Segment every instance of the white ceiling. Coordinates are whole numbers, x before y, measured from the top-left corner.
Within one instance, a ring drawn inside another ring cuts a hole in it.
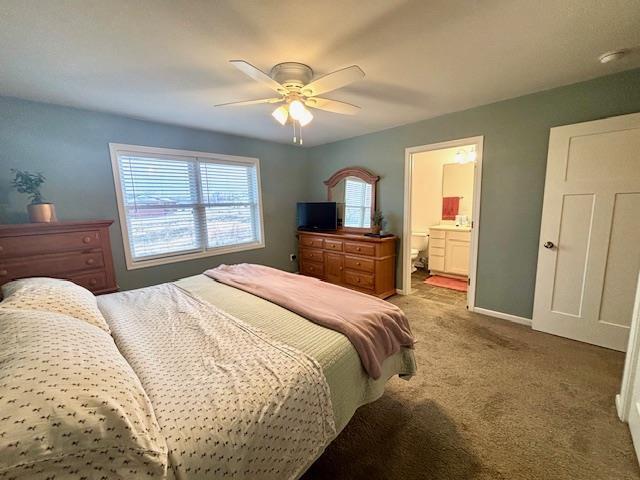
[[[325,96],[362,106],[362,112],[353,118],[314,110],[315,120],[305,131],[305,145],[321,144],[578,81],[640,66],[638,51],[621,61],[606,65],[598,64],[597,56],[607,50],[640,45],[640,0],[333,0],[329,1],[251,0],[0,0],[0,94],[123,114],[136,117],[284,142],[291,141],[291,127],[281,127],[268,115],[274,106],[212,108],[217,103],[272,96],[273,92],[244,76],[227,62],[231,59],[244,59],[266,71],[281,61],[299,61],[309,65],[320,75],[355,63],[368,74],[362,81]]]

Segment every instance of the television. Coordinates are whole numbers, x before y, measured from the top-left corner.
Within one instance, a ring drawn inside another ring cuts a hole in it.
[[[336,202],[297,202],[297,225],[300,230],[315,231],[333,231],[337,230],[337,206]]]

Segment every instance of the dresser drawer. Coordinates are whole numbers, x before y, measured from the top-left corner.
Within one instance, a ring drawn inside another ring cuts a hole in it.
[[[344,258],[345,264],[345,268],[349,269],[356,270],[373,273],[375,269],[375,264],[374,260],[359,257],[355,257],[345,256]]]
[[[374,276],[370,274],[356,272],[350,271],[345,271],[344,276],[344,280],[347,284],[358,287],[363,288],[369,289],[373,289],[374,285]]]
[[[431,246],[429,248],[429,256],[444,256],[445,254],[445,248],[442,248]]]
[[[433,239],[444,239],[445,237],[445,231],[443,230],[430,229],[429,232],[430,241]]]
[[[103,271],[96,272],[74,275],[69,276],[68,279],[73,282],[93,292],[94,292],[106,289],[108,287],[107,282],[106,273]]]
[[[321,250],[309,249],[302,249],[301,252],[301,256],[303,260],[310,260],[316,262],[322,262],[323,260],[323,251]]]
[[[302,269],[302,274],[309,276],[319,277],[323,277],[324,273],[324,265],[321,263],[311,262],[307,261],[303,261],[301,271]]]
[[[101,245],[100,233],[97,231],[86,231],[62,233],[48,234],[45,242],[42,235],[25,235],[6,237],[0,239],[0,258],[8,258],[19,256],[37,255],[46,253],[96,248]]]
[[[321,237],[317,237],[304,235],[301,235],[299,239],[300,245],[302,246],[316,248],[323,248],[324,241]]]
[[[0,281],[7,278],[11,279],[22,278],[32,276],[34,271],[38,271],[38,276],[54,276],[61,274],[78,271],[97,269],[104,267],[104,260],[102,250],[95,250],[94,252],[86,253],[72,253],[44,255],[35,257],[27,257],[23,259],[18,258],[5,261],[0,261]]]
[[[324,244],[324,248],[328,250],[335,251],[342,251],[343,249],[343,242],[341,241],[330,239],[325,239]]]
[[[369,244],[362,242],[344,242],[344,251],[348,253],[352,253],[362,255],[371,256],[375,256],[375,245]]]

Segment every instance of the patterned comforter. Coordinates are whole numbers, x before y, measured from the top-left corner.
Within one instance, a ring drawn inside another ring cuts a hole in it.
[[[241,478],[286,479],[297,478],[322,451],[336,433],[329,389],[321,367],[313,358],[264,334],[260,329],[249,325],[171,284],[166,284],[100,298],[100,304],[119,349],[134,369],[153,405],[158,422],[167,442],[170,463],[176,478]]]

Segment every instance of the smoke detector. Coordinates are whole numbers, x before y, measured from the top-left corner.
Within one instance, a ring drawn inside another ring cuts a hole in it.
[[[598,57],[600,63],[604,64],[619,60],[625,56],[629,51],[626,49],[620,49],[616,50],[610,51],[603,54]]]

